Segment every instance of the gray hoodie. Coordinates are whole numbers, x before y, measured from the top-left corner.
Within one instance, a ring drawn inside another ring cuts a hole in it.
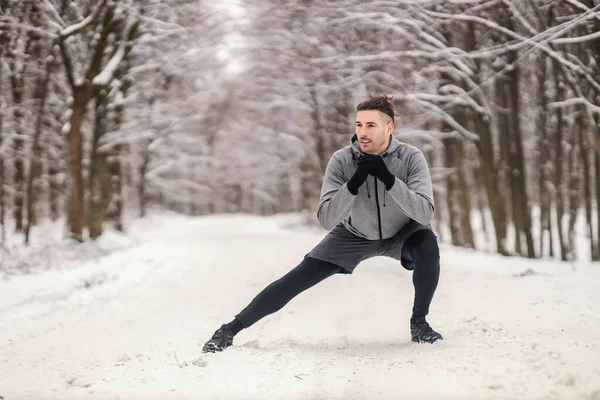
[[[360,187],[356,196],[348,191],[346,184],[358,168],[357,160],[363,154],[355,134],[352,138],[352,144],[334,153],[330,159],[324,176],[317,216],[323,228],[330,230],[340,223],[350,232],[360,237],[371,240],[387,239],[395,235],[412,220],[426,226],[430,224],[434,213],[434,206],[432,185],[427,163],[421,151],[413,146],[400,142],[391,135],[389,146],[381,156],[390,172],[396,176],[396,180],[392,188],[387,192],[384,184],[373,176],[368,176],[364,184]]]

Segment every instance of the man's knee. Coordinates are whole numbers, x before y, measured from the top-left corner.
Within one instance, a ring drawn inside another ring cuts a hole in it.
[[[435,256],[439,257],[439,247],[437,238],[433,231],[429,230],[422,230],[413,234],[417,237],[411,238],[415,247],[416,252],[415,253],[421,256],[426,256],[430,257]]]

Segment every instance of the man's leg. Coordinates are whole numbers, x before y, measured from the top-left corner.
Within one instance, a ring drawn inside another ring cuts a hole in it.
[[[306,257],[300,264],[281,278],[275,281],[268,286],[253,299],[248,306],[241,311],[236,317],[246,329],[264,317],[277,311],[284,307],[289,301],[302,292],[329,277],[337,273],[342,272],[342,268],[338,266],[328,262],[308,257]]]
[[[297,295],[334,274],[343,272],[343,268],[328,262],[309,257],[305,257],[301,263],[281,278],[272,283],[264,289],[229,323],[222,326],[204,346],[203,351],[208,352],[220,351],[231,345],[233,336],[243,329],[249,327],[264,317],[278,311]]]
[[[440,334],[432,330],[425,320],[439,281],[440,269],[440,256],[438,243],[435,234],[430,230],[419,230],[411,235],[404,244],[406,250],[414,261],[413,283],[415,290],[414,302],[411,320],[411,329],[413,341],[422,342],[433,342],[442,338]]]
[[[415,290],[415,294],[412,318],[424,317],[428,315],[430,305],[437,287],[439,281],[440,269],[440,254],[437,239],[431,230],[419,230],[410,236],[404,244],[414,261],[413,283]]]

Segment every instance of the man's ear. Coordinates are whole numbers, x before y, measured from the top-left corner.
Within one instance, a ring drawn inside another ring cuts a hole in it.
[[[386,133],[389,135],[393,131],[394,127],[394,123],[391,121],[390,120],[386,126]]]

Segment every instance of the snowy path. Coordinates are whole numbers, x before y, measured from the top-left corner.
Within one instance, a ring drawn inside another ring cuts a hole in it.
[[[220,324],[230,320],[259,290],[297,264],[308,250],[325,234],[321,231],[279,229],[276,219],[242,216],[189,219],[174,217],[161,220],[156,233],[142,245],[115,253],[82,266],[76,271],[0,280],[0,293],[14,295],[18,300],[0,309],[0,395],[7,399],[224,399],[484,399],[573,399],[600,400],[600,265],[575,265],[501,258],[447,247],[442,247],[442,277],[429,320],[444,336],[444,341],[436,345],[411,344],[408,327],[412,297],[411,275],[392,259],[376,258],[363,263],[352,276],[335,276],[294,299],[287,307],[236,336],[233,347],[220,354],[202,356],[200,346]],[[55,294],[26,293],[34,280],[73,282],[82,282],[82,276],[101,277],[90,288],[74,285]],[[529,268],[535,273],[518,276]]]

